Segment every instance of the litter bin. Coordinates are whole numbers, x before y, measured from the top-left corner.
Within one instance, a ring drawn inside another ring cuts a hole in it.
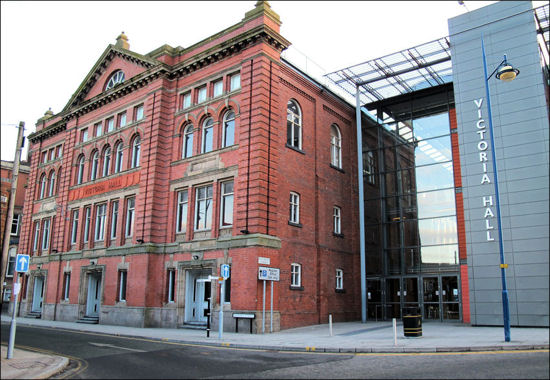
[[[403,321],[404,337],[422,337],[422,319],[421,314],[419,308],[414,307],[404,309],[404,314],[402,319]]]

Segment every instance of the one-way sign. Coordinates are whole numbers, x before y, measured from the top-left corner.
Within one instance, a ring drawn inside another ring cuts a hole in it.
[[[28,272],[29,267],[30,257],[29,255],[19,254],[16,257],[16,266],[15,271],[19,273],[24,273]]]

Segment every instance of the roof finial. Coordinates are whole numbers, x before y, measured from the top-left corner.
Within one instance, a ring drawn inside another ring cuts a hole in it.
[[[124,34],[124,31],[122,31],[120,35],[117,37],[115,47],[122,48],[129,50],[130,48],[128,41],[128,37]]]

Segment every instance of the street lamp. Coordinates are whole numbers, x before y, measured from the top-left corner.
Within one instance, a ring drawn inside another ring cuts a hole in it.
[[[506,275],[505,270],[508,264],[505,264],[504,255],[502,231],[498,177],[495,149],[491,106],[489,85],[487,81],[496,73],[495,77],[500,80],[507,82],[514,80],[520,71],[509,64],[505,54],[503,60],[489,76],[487,74],[487,65],[483,38],[482,34],[481,40],[484,70],[485,86],[486,92],[488,113],[490,137],[491,144],[492,162],[494,175],[495,199],[497,214],[499,245],[502,292],[503,319],[505,339],[506,343],[510,341],[510,318],[508,294],[506,283]]]

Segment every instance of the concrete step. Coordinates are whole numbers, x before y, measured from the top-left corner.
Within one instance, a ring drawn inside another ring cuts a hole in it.
[[[31,318],[40,319],[41,317],[41,312],[32,312],[28,313],[25,317],[27,318]]]
[[[99,317],[85,316],[84,317],[76,321],[77,323],[92,324],[98,324],[99,322]]]
[[[202,322],[185,322],[180,328],[186,329],[201,330],[206,330],[207,326],[206,323]]]

